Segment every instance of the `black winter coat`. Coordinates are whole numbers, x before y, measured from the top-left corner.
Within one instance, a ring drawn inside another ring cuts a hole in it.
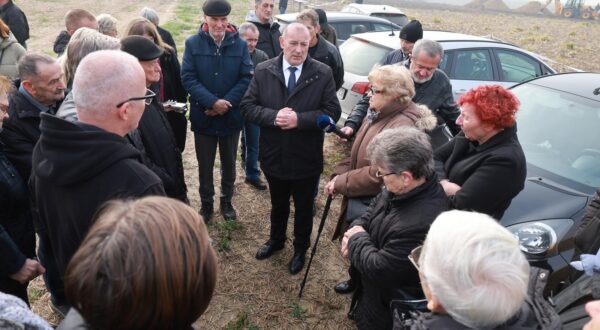
[[[111,199],[132,197],[136,198],[149,195],[165,195],[161,180],[140,162],[140,153],[122,137],[93,126],[82,123],[72,123],[48,114],[41,114],[41,137],[34,150],[32,175],[30,185],[36,218],[36,230],[50,246],[51,251],[43,254],[53,255],[59,275],[63,277],[67,265],[71,257],[75,253],[92,224],[93,216],[100,206]]]
[[[35,234],[30,210],[29,195],[25,184],[13,166],[2,152],[2,145],[0,142],[0,257],[0,278],[4,278],[18,271],[24,263],[26,258],[31,258],[35,256]]]
[[[40,110],[30,103],[28,99],[20,92],[15,92],[10,96],[9,109],[9,119],[4,122],[2,134],[0,134],[0,138],[5,145],[5,153],[8,158],[15,167],[24,181],[28,180],[31,172],[32,156],[33,149],[40,136]]]
[[[259,37],[256,48],[261,50],[265,52],[271,58],[278,56],[282,51],[280,44],[279,38],[281,34],[279,30],[280,26],[277,22],[261,23],[255,15],[253,15],[248,18],[248,21],[254,24],[258,28],[259,32]]]
[[[323,147],[324,135],[317,125],[317,117],[324,115],[330,116],[334,121],[338,120],[341,114],[341,108],[335,92],[333,77],[328,66],[310,58],[306,59],[294,90],[289,95],[285,82],[282,67],[283,54],[276,58],[260,63],[255,69],[254,76],[240,106],[242,114],[246,120],[261,126],[259,153],[261,168],[266,175],[285,180],[295,180],[317,176],[323,171]],[[274,124],[278,111],[285,107],[290,107],[298,114],[298,124],[296,128],[288,130],[283,130]]]
[[[178,102],[187,103],[187,92],[184,87],[181,80],[181,67],[175,50],[171,51],[166,49],[160,59],[160,64],[162,72],[162,94],[160,85],[157,95],[161,95],[160,101],[163,102],[170,100],[174,100]],[[184,151],[187,132],[187,119],[184,114],[175,111],[171,111],[166,113],[167,118],[175,136],[175,137],[179,151]]]
[[[523,189],[526,176],[526,160],[516,133],[516,123],[513,127],[507,128],[497,134],[481,145],[466,138],[463,132],[456,136],[449,142],[436,150],[434,154],[436,171],[441,180],[446,179],[462,187],[454,196],[449,198],[451,208],[460,210],[475,211],[487,214],[499,220],[509,206],[513,198]]]
[[[355,234],[348,242],[349,258],[353,267],[360,272],[361,287],[355,294],[359,298],[355,311],[355,319],[359,329],[392,329],[393,319],[390,304],[392,300],[405,298],[408,292],[415,298],[415,293],[424,298],[419,282],[418,272],[407,257],[413,249],[422,244],[431,224],[439,214],[448,208],[445,194],[434,173],[426,182],[405,194],[395,195],[385,189],[376,197],[363,216],[352,222],[351,226],[362,226],[367,232]]]
[[[161,178],[167,196],[187,202],[187,189],[185,184],[181,153],[177,146],[174,134],[164,112],[162,105],[155,99],[151,104],[146,107],[139,123],[138,129],[146,154],[152,163],[146,165],[156,173]]]
[[[177,55],[177,50],[176,45],[171,33],[167,30],[159,26],[156,26],[157,29],[159,34],[164,42],[173,48],[175,55],[176,57]]]
[[[26,47],[26,40],[28,40],[30,36],[29,33],[29,27],[28,22],[26,16],[23,11],[10,0],[4,5],[0,7],[0,18],[6,23],[17,40],[23,47]]]
[[[335,83],[335,87],[336,91],[342,86],[344,79],[344,69],[343,62],[341,56],[337,47],[329,42],[323,37],[319,35],[319,40],[314,51],[310,50],[309,51],[311,54],[312,58],[318,61],[327,65],[331,68]]]

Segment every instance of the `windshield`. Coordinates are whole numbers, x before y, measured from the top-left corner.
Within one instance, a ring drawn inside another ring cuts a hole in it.
[[[404,26],[408,23],[408,19],[405,15],[401,14],[387,13],[372,13],[371,16],[383,18],[388,20],[400,26]]]
[[[391,49],[366,42],[362,40],[354,38],[350,38],[339,47],[340,52],[344,65],[344,70],[357,75],[367,76],[375,64],[379,63]]]
[[[594,189],[600,185],[600,102],[559,91],[531,84],[525,84],[516,87],[512,90],[517,96],[521,102],[521,107],[517,114],[518,136],[528,163],[559,176],[561,181],[566,180],[584,185],[588,188]]]

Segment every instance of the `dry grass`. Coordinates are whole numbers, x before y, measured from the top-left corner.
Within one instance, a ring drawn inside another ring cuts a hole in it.
[[[286,244],[286,248],[267,260],[257,261],[254,257],[256,250],[268,238],[270,205],[268,192],[259,192],[244,184],[244,173],[239,169],[233,202],[239,214],[239,226],[228,226],[218,214],[209,227],[210,236],[214,239],[220,263],[218,285],[210,307],[196,324],[196,328],[221,329],[349,329],[355,326],[345,317],[351,297],[336,295],[332,289],[333,285],[346,277],[347,264],[339,256],[339,243],[330,241],[339,211],[339,200],[334,201],[314,260],[302,300],[297,297],[303,273],[293,276],[288,273],[287,264],[292,255],[291,238]],[[426,27],[480,35],[492,35],[571,66],[589,70],[600,71],[598,56],[600,45],[592,40],[600,34],[600,23],[509,14],[428,8],[411,8],[400,5],[410,17],[419,19]],[[63,0],[16,1],[27,14],[32,26],[32,38],[29,42],[30,49],[50,52],[54,38],[63,25],[62,18],[66,8],[83,7],[95,13],[107,12],[118,18],[122,30],[130,18],[135,17],[143,5],[152,6],[160,13],[162,21],[166,22],[177,1],[146,0],[142,2],[130,0],[85,1]],[[192,134],[190,132],[184,158],[184,165],[191,203],[194,208],[199,208],[197,163],[195,157]],[[48,296],[39,277],[31,283],[29,291],[33,310],[54,325],[61,320],[48,307]],[[325,173],[329,173],[346,151],[336,138],[327,137],[325,149],[327,163]],[[252,0],[233,0],[233,13],[231,21],[238,24],[242,21],[246,11],[252,8]],[[218,197],[219,170],[217,166],[214,173]],[[320,211],[315,220],[313,242],[320,219]],[[318,197],[318,205],[322,208],[325,198],[322,194]],[[188,0],[178,0],[189,6],[200,6]],[[321,187],[328,176],[325,174],[321,181]],[[291,224],[287,236],[292,237]],[[180,44],[184,38],[176,38]],[[340,5],[332,4],[328,8]]]

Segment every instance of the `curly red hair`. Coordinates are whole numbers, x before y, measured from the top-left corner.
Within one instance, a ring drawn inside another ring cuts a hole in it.
[[[518,110],[520,102],[514,94],[500,85],[483,85],[472,89],[460,97],[458,101],[459,105],[469,104],[473,106],[478,117],[482,123],[493,125],[496,128],[502,129],[510,127],[514,125],[516,120],[516,113]]]

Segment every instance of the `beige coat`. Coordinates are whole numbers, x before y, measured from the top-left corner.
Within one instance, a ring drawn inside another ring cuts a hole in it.
[[[367,147],[372,139],[383,130],[403,126],[413,126],[422,130],[429,131],[435,127],[437,121],[435,115],[425,106],[412,103],[403,108],[398,103],[393,103],[382,109],[376,120],[369,124],[366,117],[355,136],[350,155],[341,161],[333,171],[336,176],[335,187],[336,192],[344,196],[342,203],[342,210],[334,235],[334,239],[342,235],[348,224],[344,222],[348,197],[368,197],[377,195],[381,189],[382,180],[375,177],[377,166],[372,166],[367,158]]]
[[[4,75],[12,79],[16,78],[18,75],[16,65],[19,59],[25,54],[26,50],[19,44],[11,32],[8,38],[4,39],[0,39],[0,52],[1,56],[0,65],[0,74]]]

